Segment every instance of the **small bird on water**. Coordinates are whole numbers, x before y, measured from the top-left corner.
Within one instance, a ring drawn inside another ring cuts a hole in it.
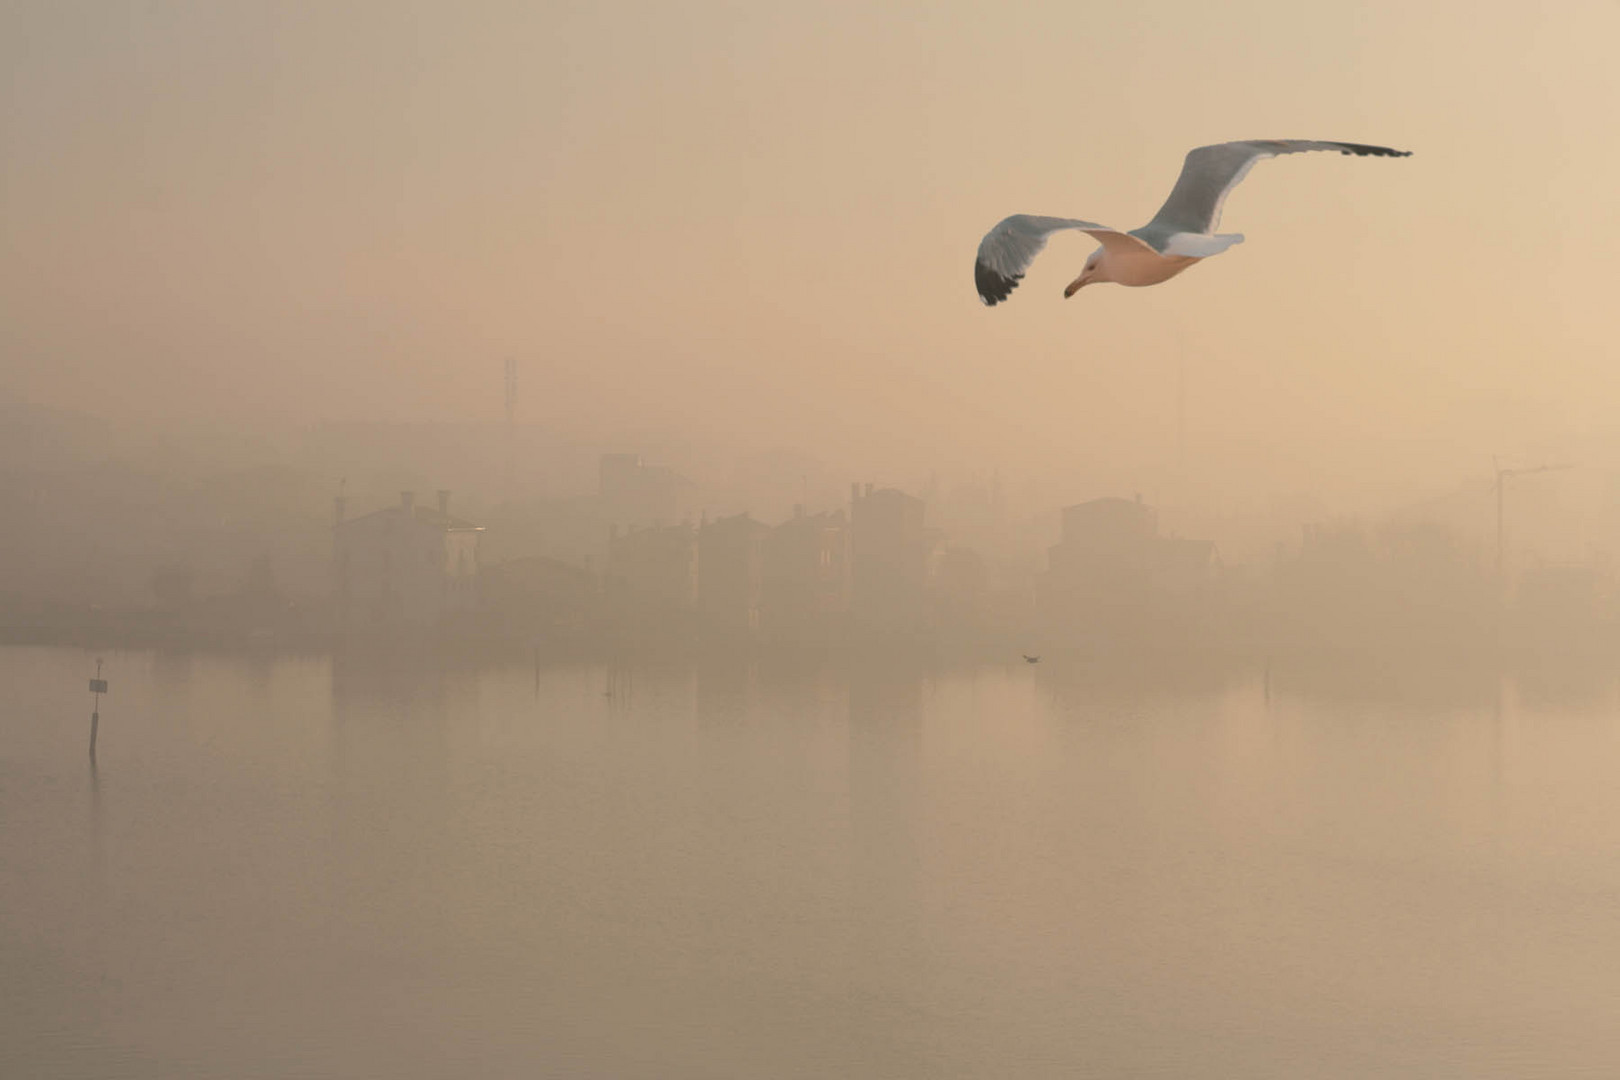
[[[1103,244],[1087,260],[1081,273],[1063,292],[1068,298],[1087,284],[1113,282],[1128,286],[1148,286],[1168,280],[1202,259],[1215,255],[1244,240],[1243,234],[1215,234],[1225,199],[1258,160],[1285,154],[1322,150],[1360,156],[1406,157],[1410,152],[1363,144],[1307,140],[1247,140],[1197,147],[1187,154],[1179,177],[1167,201],[1147,225],[1125,232],[1078,219],[1018,214],[1003,219],[981,240],[975,264],[975,285],[984,304],[990,306],[1007,299],[1054,232],[1072,229],[1088,233]]]
[[[1031,656],[1027,654],[1021,654],[1026,663],[1031,664],[1035,664],[1040,662],[1041,658],[1040,656]]]

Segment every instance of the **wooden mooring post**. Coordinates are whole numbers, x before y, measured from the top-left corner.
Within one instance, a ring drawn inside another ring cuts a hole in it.
[[[99,699],[101,695],[108,692],[108,686],[107,681],[101,678],[103,659],[97,658],[96,677],[89,680],[89,688],[93,695],[93,708],[91,720],[89,755],[92,765],[96,762],[96,747],[99,723]]]

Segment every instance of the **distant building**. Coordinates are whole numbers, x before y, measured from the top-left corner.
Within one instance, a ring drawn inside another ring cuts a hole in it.
[[[751,633],[759,631],[763,585],[763,544],[773,530],[744,513],[703,523],[698,533],[698,605],[706,620],[718,628]]]
[[[797,506],[792,518],[773,529],[763,544],[762,621],[765,631],[772,636],[791,639],[819,635],[836,628],[850,610],[851,583],[849,549],[849,520],[843,510],[807,515]]]
[[[1157,511],[1140,501],[1107,496],[1063,509],[1060,542],[1049,549],[1048,587],[1056,590],[1087,589],[1120,585],[1175,592],[1207,585],[1215,562],[1212,542],[1159,536]]]
[[[598,488],[590,494],[512,500],[492,510],[484,554],[487,561],[502,562],[539,555],[598,571],[607,567],[610,528],[622,535],[631,530],[663,527],[697,518],[702,502],[698,486],[667,467],[646,465],[638,453],[611,453],[598,456]]]
[[[1159,536],[1157,511],[1140,501],[1107,496],[1063,509],[1060,541],[1048,550],[1048,570],[1042,584],[1042,606],[1055,618],[1101,630],[1121,633],[1135,629],[1164,635],[1186,631],[1193,596],[1211,585],[1216,553],[1212,542]]]
[[[936,619],[942,626],[963,629],[976,623],[984,614],[990,589],[990,568],[984,557],[972,549],[942,543],[935,551],[930,561],[929,588],[932,609]]]
[[[649,606],[671,610],[688,610],[695,606],[698,593],[698,550],[696,529],[683,524],[656,528],[634,529],[621,533],[614,527],[610,532],[606,585],[609,595],[617,601],[635,606]]]
[[[851,529],[852,608],[859,620],[877,624],[910,624],[920,620],[923,610],[931,541],[924,524],[926,503],[894,488],[874,491],[871,483],[862,488],[852,484]]]
[[[591,633],[596,630],[600,613],[600,583],[592,571],[560,560],[544,557],[525,557],[486,567],[480,575],[484,611],[494,625],[507,632],[534,635],[549,633]]]
[[[930,521],[942,527],[955,544],[965,545],[977,551],[1004,555],[1019,546],[1007,521],[1005,496],[998,473],[993,473],[989,478],[971,477],[945,488],[939,500],[928,498],[928,516]]]
[[[602,565],[606,557],[608,527],[611,521],[603,511],[595,495],[556,498],[515,500],[492,507],[482,551],[486,566],[537,556],[577,566]]]
[[[1139,500],[1105,497],[1067,507],[1061,511],[1061,533],[1059,543],[1049,550],[1049,569],[1054,583],[1076,583],[1101,573],[1116,575],[1121,571],[1132,572],[1145,571],[1152,543],[1157,534],[1157,516],[1154,510]]]
[[[697,512],[698,492],[695,484],[670,468],[645,464],[639,454],[627,453],[602,454],[599,460],[599,498],[602,512],[607,520],[623,527],[657,527],[688,519]]]
[[[344,519],[345,503],[340,497],[334,530],[335,606],[340,627],[349,631],[425,628],[435,625],[452,612],[470,610],[478,600],[478,543],[483,527],[449,514],[449,491],[439,491],[437,509],[416,505],[413,492],[401,492],[400,504],[353,519]]]

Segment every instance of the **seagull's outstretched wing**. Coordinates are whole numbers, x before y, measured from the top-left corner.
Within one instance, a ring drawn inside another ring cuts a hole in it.
[[[1210,234],[1218,227],[1223,205],[1229,193],[1247,174],[1256,161],[1280,155],[1311,151],[1333,151],[1348,155],[1401,157],[1410,156],[1410,152],[1363,144],[1307,140],[1248,140],[1198,147],[1187,153],[1180,175],[1169,197],[1149,224],[1131,232],[1162,251],[1169,237],[1177,233]]]
[[[1106,248],[1113,246],[1142,249],[1143,242],[1125,233],[1095,223],[1074,219],[1020,214],[1006,217],[986,234],[979,247],[975,264],[975,285],[984,304],[990,307],[1007,298],[1016,287],[1035,257],[1043,250],[1051,233],[1069,229],[1086,232],[1100,240]]]

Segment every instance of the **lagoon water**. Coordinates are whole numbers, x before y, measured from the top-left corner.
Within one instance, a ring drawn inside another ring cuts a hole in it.
[[[1587,670],[1496,673],[1333,668],[1205,671],[1064,659],[966,669],[791,667],[745,661],[704,666],[483,666],[108,652],[97,770],[85,758],[94,654],[73,649],[0,649],[0,1077],[345,1077],[1535,1077],[1620,1075],[1620,706],[1612,676]]]

